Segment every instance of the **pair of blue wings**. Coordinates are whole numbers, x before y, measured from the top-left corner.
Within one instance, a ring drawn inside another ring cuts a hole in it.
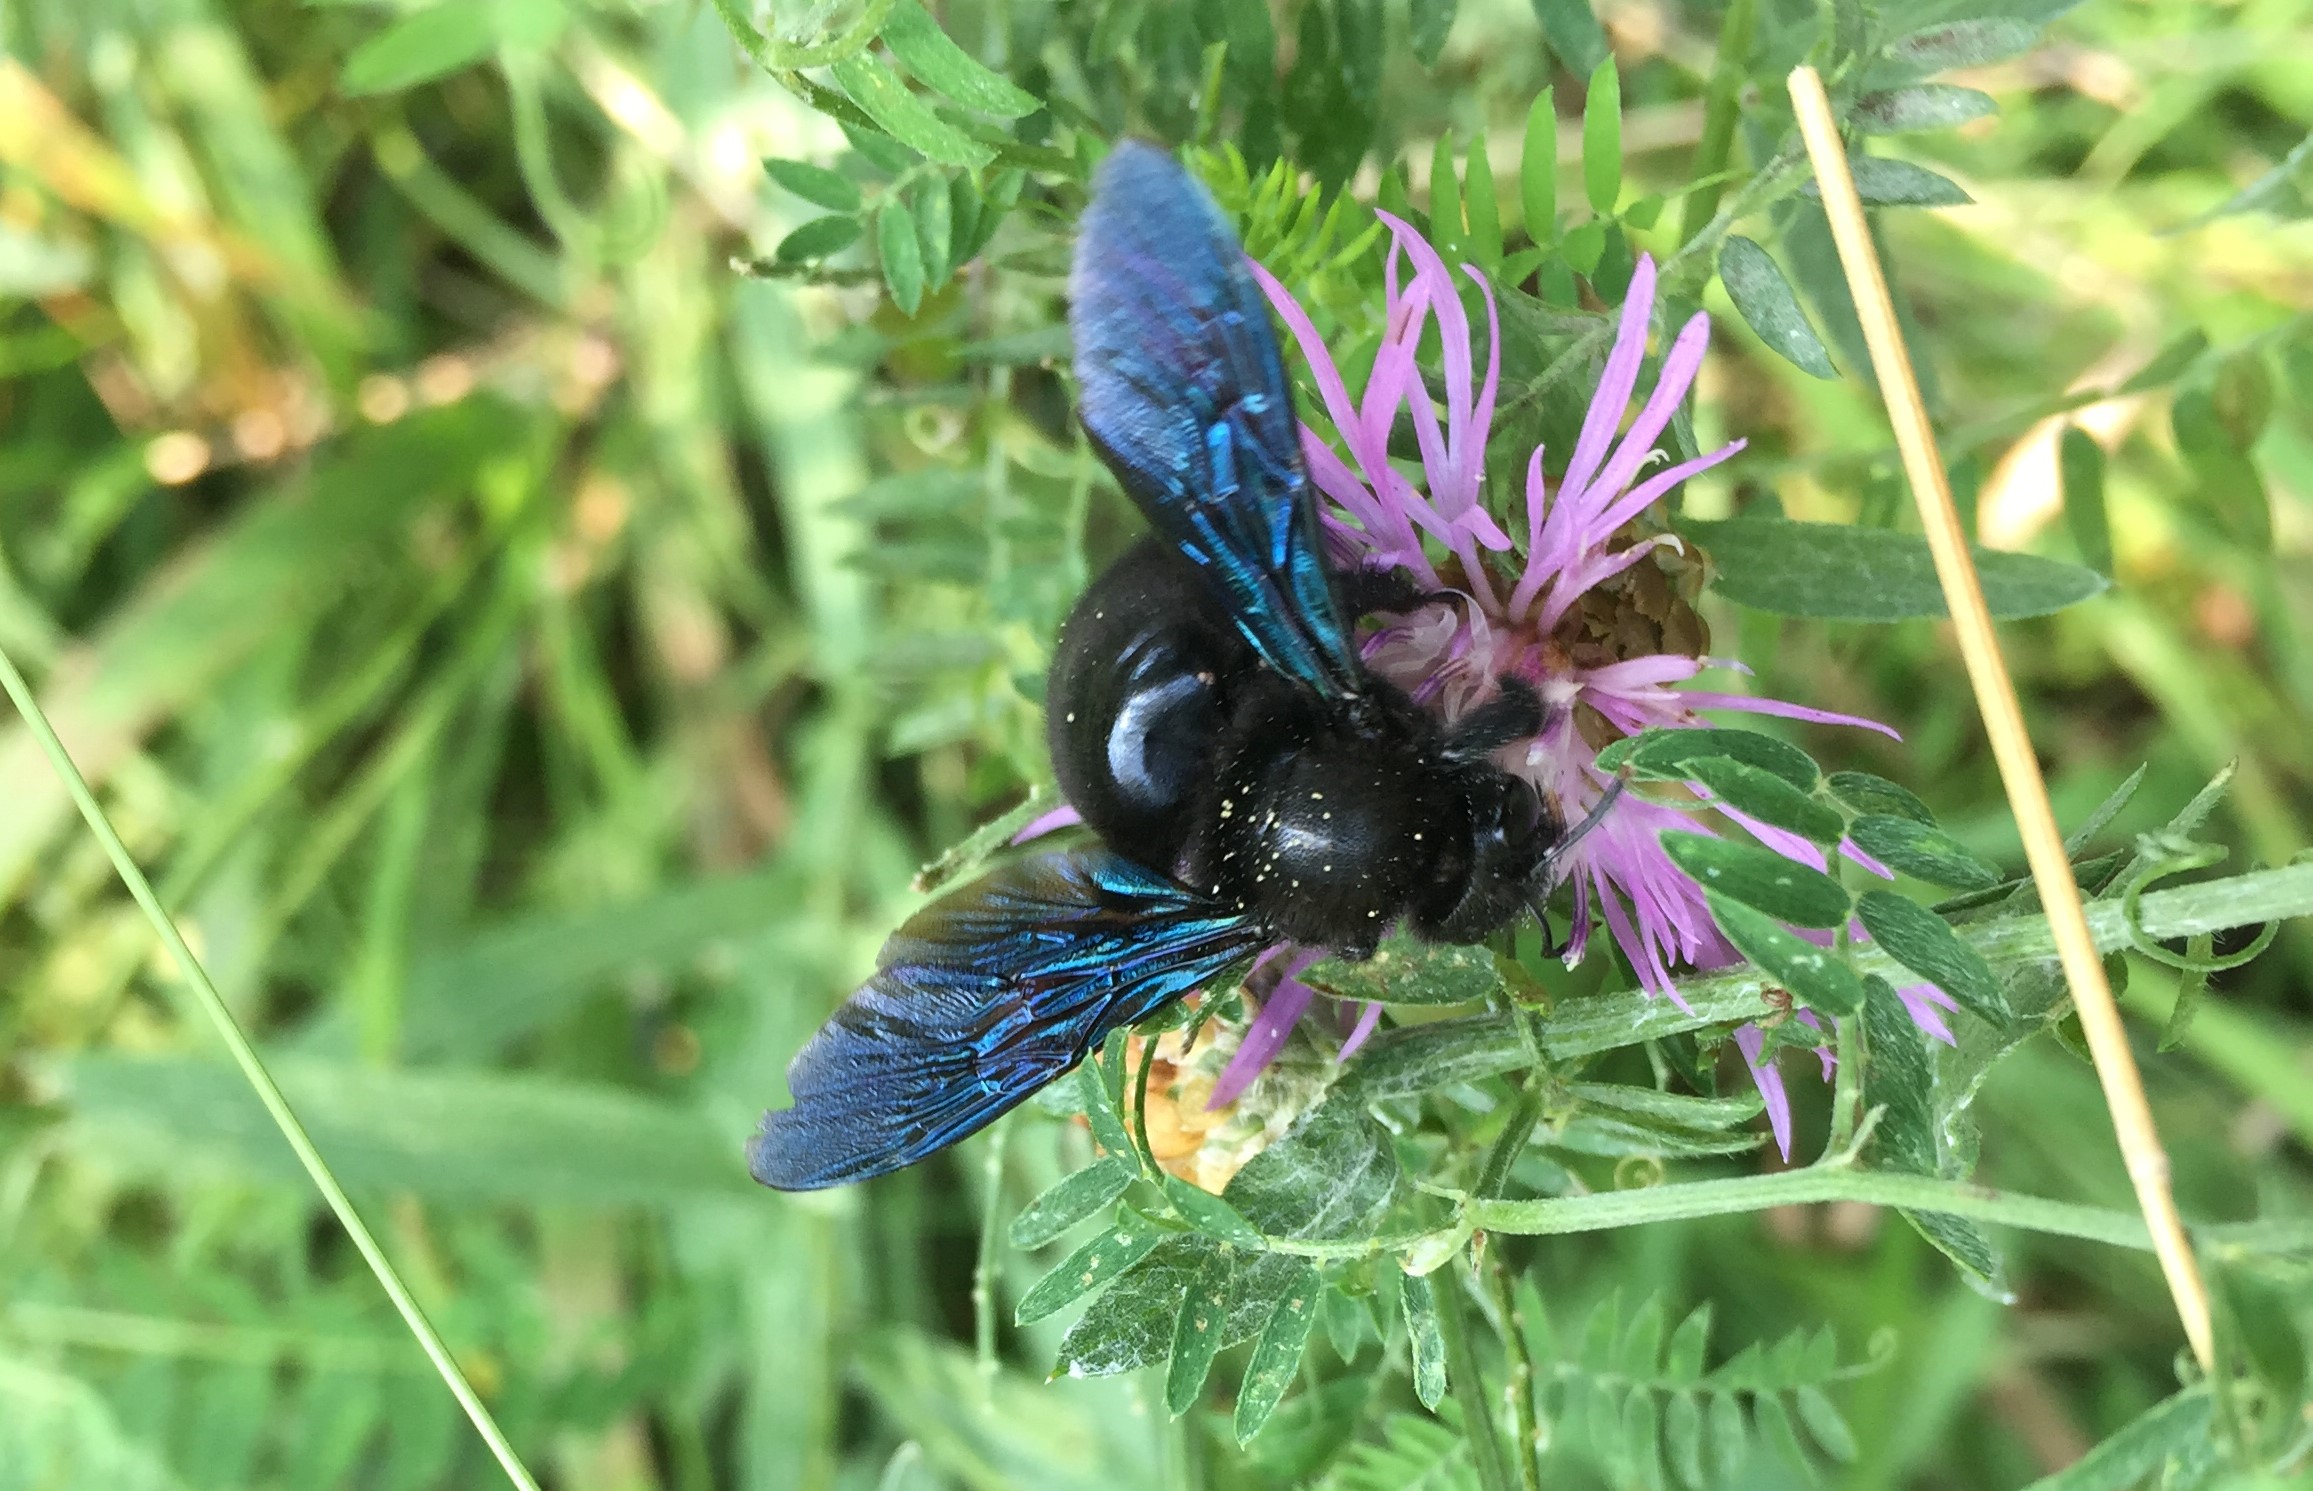
[[[1104,848],[1043,854],[999,870],[918,913],[885,945],[877,971],[803,1048],[788,1069],[792,1106],[767,1114],[748,1154],[754,1178],[780,1190],[816,1189],[902,1169],[980,1129],[1075,1064],[1110,1032],[1140,1020],[1251,954],[1264,937],[1246,918]],[[1071,283],[1074,360],[1085,429],[1150,523],[1208,576],[1246,640],[1270,668],[1329,698],[1355,692],[1361,672],[1328,581],[1293,409],[1268,311],[1228,222],[1202,188],[1162,149],[1128,141],[1104,162],[1081,226]]]

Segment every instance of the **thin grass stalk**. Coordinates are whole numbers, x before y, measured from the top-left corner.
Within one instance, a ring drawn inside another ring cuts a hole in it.
[[[1794,108],[1946,600],[1971,684],[2148,1230],[2192,1350],[2205,1371],[2214,1363],[2210,1301],[2170,1190],[2170,1169],[2083,906],[2011,676],[2004,660],[1849,168],[1839,128],[1817,72],[1802,65],[1788,77]]]
[[[44,755],[69,792],[116,871],[178,965],[200,1011],[206,1016],[327,1204],[338,1219],[433,1366],[518,1491],[539,1491],[538,1485],[485,1406],[331,1170],[139,866],[135,862],[56,733],[12,659],[0,649],[0,685],[22,715]]]

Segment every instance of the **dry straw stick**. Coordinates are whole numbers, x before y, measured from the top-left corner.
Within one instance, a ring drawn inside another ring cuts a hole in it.
[[[485,1442],[516,1491],[540,1491],[536,1483],[357,1211],[147,879],[114,829],[12,660],[0,649],[0,688],[14,703],[58,776],[64,783],[124,883],[175,959],[195,999],[328,1205],[351,1238],[414,1337]]]
[[[1789,76],[1789,91],[1951,615],[1960,649],[2145,1220],[2192,1349],[2205,1371],[2214,1363],[2209,1298],[2170,1191],[2170,1171],[2092,934],[2012,681],[2008,674],[1850,171],[1838,127],[1816,71],[1803,65]]]

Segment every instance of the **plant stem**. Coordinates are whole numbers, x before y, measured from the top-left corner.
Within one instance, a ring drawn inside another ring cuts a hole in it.
[[[489,1448],[510,1482],[522,1491],[538,1491],[537,1484],[469,1382],[322,1156],[190,947],[107,817],[11,659],[0,649],[0,686],[19,710],[51,766],[64,783],[117,873],[176,961],[198,1008],[209,1019],[246,1079],[436,1370]]]
[[[1754,970],[1678,981],[1679,1004],[1638,991],[1565,1002],[1542,1021],[1540,1035],[1546,1055],[1558,1062],[1696,1029],[1762,1018],[1770,1012],[1762,996],[1773,982]],[[1375,1037],[1346,1079],[1374,1098],[1422,1090],[1447,1073],[1455,1080],[1474,1080],[1527,1066],[1531,1062],[1515,1016],[1488,1014],[1400,1028]],[[2313,914],[2313,862],[2208,881],[2145,895],[2138,906],[2143,933],[2163,941]],[[1954,930],[1997,968],[2050,959],[2054,946],[2043,917],[2033,914],[1968,923]],[[2117,900],[2105,900],[2087,907],[2089,925],[2099,951],[2129,946],[2125,913]],[[1867,944],[1854,950],[1857,972],[1908,982],[1909,976],[1876,948]]]
[[[1551,1235],[1609,1229],[1652,1222],[1762,1210],[1771,1207],[1843,1200],[1944,1214],[2149,1252],[2152,1242],[2140,1215],[2115,1209],[2014,1194],[1972,1184],[1929,1177],[1859,1170],[1844,1161],[1771,1174],[1671,1184],[1630,1191],[1524,1201],[1474,1200],[1464,1218],[1485,1230],[1522,1235]],[[2313,1217],[2202,1226],[2192,1229],[2205,1242],[2255,1248],[2313,1246]]]
[[[1731,158],[1745,64],[1750,52],[1756,24],[1757,0],[1731,0],[1723,19],[1704,102],[1703,123],[1691,179],[1704,180],[1721,176]],[[1716,213],[1724,182],[1712,181],[1687,195],[1681,219],[1680,244],[1691,242]]]
[[[1456,1264],[1442,1271],[1434,1293],[1439,1331],[1445,1351],[1449,1392],[1461,1403],[1464,1430],[1483,1491],[1515,1491],[1504,1455],[1467,1322],[1468,1304],[1455,1274]]]
[[[999,1121],[989,1132],[983,1171],[984,1192],[979,1247],[975,1266],[972,1293],[975,1328],[975,1353],[984,1392],[994,1381],[999,1368],[996,1352],[995,1277],[997,1262],[997,1230],[1002,1192],[1002,1179],[1007,1125]]]
[[[1511,1410],[1513,1430],[1513,1459],[1519,1475],[1521,1491],[1541,1491],[1533,1361],[1507,1272],[1489,1250],[1477,1264],[1503,1327],[1501,1333],[1509,1371],[1505,1394]]]

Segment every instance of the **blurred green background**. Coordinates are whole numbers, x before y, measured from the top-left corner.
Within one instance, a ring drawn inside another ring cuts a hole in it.
[[[563,1488],[1430,1486],[1340,1454],[1411,1403],[1401,1365],[1343,1376],[1241,1454],[1219,1420],[1172,1423],[1135,1378],[1047,1384],[1057,1323],[1012,1330],[1008,1304],[1041,1269],[997,1236],[986,1243],[1002,1327],[977,1360],[972,1285],[985,1231],[1083,1158],[1081,1136],[1041,1119],[859,1192],[776,1198],[748,1182],[739,1149],[792,1054],[911,904],[911,872],[1044,778],[1038,708],[1044,648],[1071,595],[1132,526],[1068,432],[1068,391],[1052,367],[1071,196],[1035,178],[982,257],[905,316],[867,275],[744,273],[817,209],[765,177],[762,159],[835,160],[844,136],[746,60],[710,5],[450,0],[412,45],[401,6],[256,0],[36,0],[0,12],[0,628],[126,838],[527,1460]],[[2111,564],[2110,595],[2006,636],[2063,817],[2075,822],[2141,763],[2150,773],[2116,831],[2156,826],[2229,760],[2240,766],[2213,835],[2243,864],[2285,862],[2313,840],[2313,164],[2313,10],[2295,0],[2104,0],[2062,13],[2030,51],[1949,78],[1992,94],[2000,113],[1903,147],[1967,188],[1975,205],[1885,219],[1958,480],[1985,543]],[[203,1025],[23,728],[0,723],[0,1487],[489,1486],[497,1474]],[[1892,1328],[1889,1363],[1836,1389],[1857,1454],[1807,1472],[1839,1486],[2010,1487],[2060,1467],[2173,1388],[2178,1332],[2149,1260],[2085,1244],[2013,1239],[2014,1307],[1978,1298],[1906,1227],[1850,1205],[1531,1243],[1526,1267],[1563,1331],[1608,1295],[1714,1305],[1724,1348],[1829,1324],[1847,1360]],[[2301,925],[2216,990],[2177,1052],[2142,1051],[2188,1215],[2304,1212],[2313,1189],[2313,939]],[[1910,784],[1981,854],[2020,859],[1955,657],[1940,629],[1786,623],[1712,604],[1707,616],[1765,693],[1892,721],[1905,741],[1811,731],[1818,758]],[[1697,399],[1701,436],[1753,442],[1689,510],[1722,514],[1773,495],[1792,516],[1889,521],[1888,433],[1868,386],[1810,379],[1765,350],[1713,289],[1718,344]],[[1530,98],[1556,83],[1571,184],[1581,84],[1524,0],[1469,0],[1429,67],[1390,47],[1367,161],[1408,160],[1418,203],[1443,132],[1514,159]],[[1986,1179],[2044,1195],[2130,1204],[2089,1067],[2043,1040],[2007,1063],[1982,1098]],[[1623,81],[1625,170],[1642,187],[1690,180],[1722,5],[1601,0]],[[1089,69],[1154,66],[1117,40],[1154,14],[1125,0],[959,0],[938,13],[971,52],[1041,91]],[[2067,525],[2054,474],[2064,412],[2107,452],[2110,558]],[[2267,1264],[2218,1278],[2247,1319],[2301,1318],[2305,1281]],[[2142,963],[2126,1002],[2163,1013],[2175,976]],[[1273,0],[1273,30],[1292,47],[1319,0]],[[789,34],[839,29],[850,11],[780,7]],[[2249,211],[2193,220],[2291,158]],[[1726,1483],[1791,1485],[1803,1471],[1768,1457]],[[2081,405],[2197,335],[2137,392]],[[1564,1484],[1627,1483],[1569,1462]]]

